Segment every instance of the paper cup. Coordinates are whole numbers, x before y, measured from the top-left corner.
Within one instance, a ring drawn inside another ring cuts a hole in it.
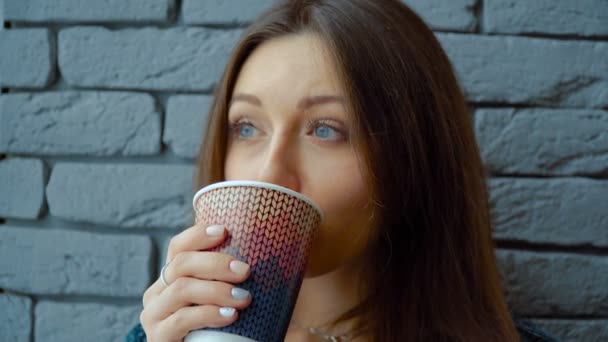
[[[239,312],[239,317],[235,323],[223,328],[209,328],[192,332],[186,337],[185,342],[229,342],[264,342],[283,341],[286,334],[305,271],[312,242],[317,229],[323,219],[323,212],[312,200],[299,193],[271,183],[248,181],[229,181],[212,184],[198,191],[193,200],[196,222],[204,225],[225,224],[230,235],[223,244],[211,250],[229,254],[251,265],[251,275],[248,280],[238,286],[247,289],[252,294],[253,300],[249,307]]]

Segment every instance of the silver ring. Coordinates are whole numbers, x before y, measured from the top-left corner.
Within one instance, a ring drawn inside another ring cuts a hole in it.
[[[161,268],[160,275],[160,279],[163,284],[167,287],[169,286],[168,282],[167,282],[165,277],[164,272],[166,268],[170,263],[170,261],[169,261]]]

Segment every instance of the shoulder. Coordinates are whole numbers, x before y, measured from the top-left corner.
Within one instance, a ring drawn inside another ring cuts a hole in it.
[[[547,332],[541,328],[537,325],[528,320],[522,319],[514,319],[515,325],[521,337],[521,342],[559,342],[560,340],[556,337]]]

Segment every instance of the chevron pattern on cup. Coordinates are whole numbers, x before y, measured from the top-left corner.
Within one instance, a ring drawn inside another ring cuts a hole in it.
[[[239,319],[230,326],[213,330],[233,333],[260,341],[279,341],[285,335],[305,271],[312,242],[322,217],[311,205],[300,199],[277,190],[251,186],[229,186],[211,190],[199,196],[195,204],[195,221],[204,225],[217,224],[225,224],[229,233],[225,243],[211,250],[229,254],[252,265],[252,276],[240,286],[250,290],[254,299],[251,305],[241,313]]]

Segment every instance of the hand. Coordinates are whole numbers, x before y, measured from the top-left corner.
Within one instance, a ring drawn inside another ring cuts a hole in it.
[[[250,276],[250,266],[227,254],[205,251],[222,243],[226,237],[226,230],[224,226],[213,226],[205,227],[196,225],[185,230],[172,238],[168,248],[167,259],[169,263],[165,268],[164,275],[168,287],[159,279],[146,290],[143,296],[143,310],[140,316],[140,321],[150,342],[182,341],[189,331],[207,327],[222,327],[232,323],[238,318],[238,311],[248,306],[251,302],[251,294],[233,285],[244,281]]]

